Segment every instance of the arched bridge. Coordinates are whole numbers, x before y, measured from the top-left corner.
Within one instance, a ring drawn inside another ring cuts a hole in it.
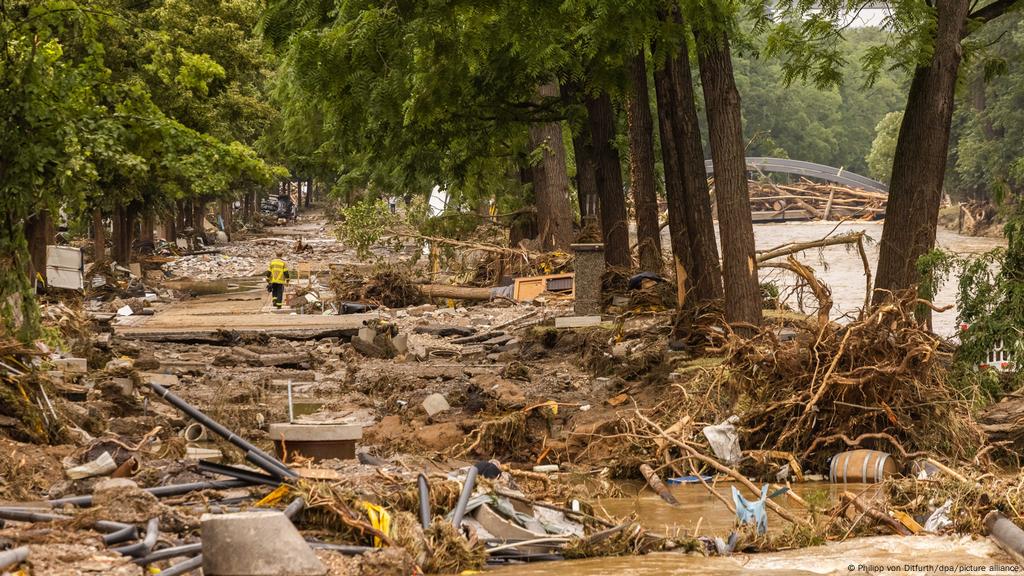
[[[747,171],[754,172],[764,172],[783,173],[813,178],[855,188],[878,192],[887,193],[888,189],[884,183],[869,178],[843,169],[809,162],[788,159],[765,157],[746,157]],[[711,160],[706,160],[706,173],[713,174],[713,165]]]

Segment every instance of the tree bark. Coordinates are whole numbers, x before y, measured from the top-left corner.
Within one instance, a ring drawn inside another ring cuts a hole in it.
[[[617,152],[613,144],[615,136],[615,115],[610,97],[605,91],[595,97],[587,97],[586,104],[596,167],[597,185],[600,206],[601,224],[606,264],[611,267],[630,268],[629,236],[620,160]]]
[[[633,58],[629,66],[631,89],[627,102],[627,113],[630,147],[630,176],[631,190],[636,214],[638,247],[640,266],[642,270],[658,273],[662,270],[662,262],[657,194],[655,184],[655,168],[653,138],[653,123],[649,103],[645,49],[641,48]]]
[[[664,172],[671,247],[675,266],[677,286],[682,293],[690,293],[693,289],[693,279],[699,275],[695,269],[693,257],[693,248],[690,243],[691,234],[688,229],[688,222],[686,200],[683,187],[684,180],[674,127],[677,120],[669,67],[671,63],[670,59],[654,70],[654,81],[656,90],[659,131]],[[687,297],[685,302],[692,302],[695,300]],[[701,300],[698,293],[696,300]]]
[[[141,221],[140,236],[139,238],[142,250],[148,252],[152,252],[155,248],[155,239],[154,235],[155,221],[153,211],[149,209],[144,209]]]
[[[314,188],[312,179],[307,179],[306,184],[307,182],[307,191],[305,205],[308,208],[312,206],[313,198],[313,192]]]
[[[589,129],[585,128],[573,137],[573,144],[576,163],[576,171],[577,191],[580,209],[580,214],[585,226],[587,222],[599,222],[598,201],[596,166],[594,160],[592,147],[589,138]]]
[[[691,254],[694,295],[699,302],[723,299],[722,275],[705,168],[705,158],[701,137],[687,43],[683,41],[677,54],[670,58],[667,69],[670,77],[673,129],[682,177],[683,205],[685,209]],[[677,8],[672,16],[677,23],[682,24],[681,16]]]
[[[112,236],[111,259],[123,265],[127,262],[124,249],[125,243],[125,237],[127,233],[125,220],[125,208],[119,205],[114,211],[112,215]]]
[[[26,219],[24,228],[29,252],[29,281],[34,284],[38,277],[42,277],[45,284],[47,258],[46,247],[53,242],[54,234],[52,221],[48,210],[42,210]]]
[[[895,151],[877,269],[873,302],[877,304],[885,300],[888,294],[912,288],[920,282],[917,266],[918,259],[934,247],[938,217],[947,158],[957,76],[962,56],[961,38],[965,36],[967,17],[970,6],[968,0],[940,0],[936,3],[937,19],[933,51],[930,62],[915,69]]]
[[[206,199],[193,199],[192,204],[192,213],[191,217],[193,232],[193,238],[197,237],[202,239],[204,243],[208,243],[208,238],[205,233]]]
[[[762,323],[761,301],[746,173],[745,152],[741,121],[740,98],[735,82],[728,38],[725,34],[695,28],[694,32],[698,47],[700,70],[708,119],[709,138],[714,166],[720,233],[723,251],[726,312],[726,320],[731,323],[742,323],[758,326]]]
[[[569,197],[569,184],[566,166],[566,154],[562,136],[562,126],[557,122],[534,122],[529,127],[530,148],[534,150],[542,149],[541,161],[532,167],[535,201],[537,209],[537,220],[542,250],[567,250],[572,241],[573,225]],[[539,99],[559,97],[558,83],[552,82],[537,87],[537,95]]]
[[[106,260],[106,231],[104,226],[102,212],[98,209],[94,209],[92,213],[93,241],[93,258],[94,262],[102,262]]]

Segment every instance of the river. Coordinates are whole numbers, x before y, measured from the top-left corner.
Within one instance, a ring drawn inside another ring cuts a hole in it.
[[[855,248],[842,245],[807,251],[797,255],[800,261],[812,267],[817,277],[831,288],[834,305],[830,315],[840,321],[845,314],[855,314],[863,305],[866,289],[863,263]],[[849,232],[863,231],[867,237],[866,250],[873,275],[876,269],[883,223],[879,221],[813,221],[809,222],[790,222],[754,225],[755,243],[758,250],[770,249],[787,243],[812,241]],[[1007,245],[1004,239],[966,236],[939,227],[937,238],[937,247],[961,254],[977,254]],[[958,328],[956,307],[949,311],[933,314],[933,328],[940,336],[954,336]],[[791,273],[775,269],[762,269],[761,281],[776,281],[783,289],[783,295],[787,296],[786,286],[792,286],[795,282]],[[938,293],[934,303],[940,307],[956,303],[956,278],[950,278]],[[807,311],[812,312],[817,304],[812,295],[805,294],[804,301]],[[784,303],[794,308],[799,308],[798,298],[790,292]],[[667,234],[663,238],[663,246],[670,246]]]
[[[488,573],[504,576],[587,576],[591,575],[644,576],[669,575],[675,576],[764,574],[772,576],[875,573],[898,574],[977,572],[1010,574],[1014,569],[998,570],[993,568],[1012,563],[990,540],[967,537],[919,536],[910,537],[885,536],[852,539],[823,546],[752,555],[738,554],[726,557],[704,557],[698,554],[667,553],[557,562],[543,562],[499,568]],[[681,534],[726,537],[734,524],[734,516],[719,500],[709,495],[702,486],[690,484],[669,486],[681,505],[671,507],[640,483],[623,483],[624,491],[636,495],[631,497],[603,499],[597,505],[613,516],[626,517],[635,512],[645,528],[659,534]],[[811,501],[826,505],[837,500],[841,491],[850,491],[868,499],[875,497],[877,486],[851,484],[844,485],[816,482],[793,485],[796,492]],[[769,531],[783,530],[785,522],[776,514],[769,514]],[[776,500],[787,508],[800,509],[798,505],[783,496]],[[730,499],[730,484],[718,485],[718,493]]]

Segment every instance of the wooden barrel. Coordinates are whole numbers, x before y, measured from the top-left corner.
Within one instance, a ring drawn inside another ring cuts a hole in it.
[[[834,456],[831,461],[829,478],[831,482],[852,483],[873,483],[880,482],[884,479],[897,473],[898,466],[894,458],[888,453],[872,450],[860,449],[840,453]]]

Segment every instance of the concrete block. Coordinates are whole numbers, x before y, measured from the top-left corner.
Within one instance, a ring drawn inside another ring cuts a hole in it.
[[[295,424],[281,423],[269,425],[269,434],[275,445],[276,454],[283,459],[287,459],[286,450],[291,454],[296,454],[317,460],[332,459],[355,459],[356,441],[362,437],[362,426],[355,424]]]
[[[373,328],[363,327],[359,329],[357,337],[367,343],[373,344],[377,334]]]
[[[555,328],[578,328],[595,326],[601,324],[602,320],[601,316],[593,315],[591,316],[577,316],[561,317],[555,318]]]
[[[392,339],[392,343],[396,350],[397,354],[402,355],[408,353],[408,333],[402,333]]]
[[[252,511],[229,514],[204,514],[201,519],[201,529],[203,564],[203,573],[207,576],[324,576],[327,570],[288,518],[280,511]]]
[[[431,417],[439,413],[450,409],[450,406],[445,397],[438,393],[434,393],[425,398],[422,405],[427,414]]]
[[[64,372],[75,373],[86,373],[88,369],[87,364],[87,360],[84,358],[59,358],[52,360],[52,362],[56,370],[60,370]]]
[[[171,387],[179,384],[179,379],[177,375],[160,373],[144,372],[140,372],[139,375],[143,383],[150,384],[154,383],[164,387]]]

